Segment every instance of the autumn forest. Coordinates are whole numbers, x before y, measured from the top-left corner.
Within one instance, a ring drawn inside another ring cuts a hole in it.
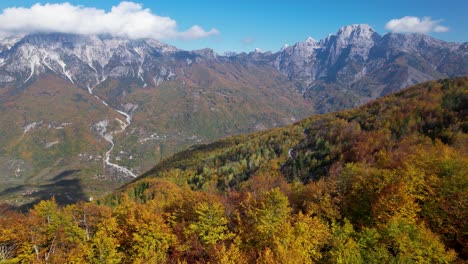
[[[355,109],[313,116],[290,126],[250,134],[231,137],[206,145],[198,145],[167,158],[151,170],[118,190],[94,201],[63,206],[54,200],[42,201],[25,213],[5,204],[0,207],[0,263],[462,263],[468,259],[468,78],[456,78],[423,83],[387,96]]]

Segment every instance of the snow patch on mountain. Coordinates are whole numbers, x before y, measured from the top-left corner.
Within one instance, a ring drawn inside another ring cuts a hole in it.
[[[39,126],[43,124],[43,121],[36,121],[31,123],[30,123],[24,126],[23,129],[23,134],[25,134]]]
[[[45,144],[45,149],[51,148],[53,146],[60,143],[59,142],[57,139],[56,141],[48,142]]]

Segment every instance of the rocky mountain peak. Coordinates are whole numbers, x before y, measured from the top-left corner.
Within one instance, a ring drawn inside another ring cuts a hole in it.
[[[354,24],[340,28],[335,34],[331,34],[318,42],[310,38],[290,46],[283,47],[276,55],[275,60],[272,65],[293,80],[300,80],[306,90],[316,87],[322,87],[323,83],[339,83],[343,87],[358,85],[369,86],[367,82],[372,83],[371,79],[378,75],[383,85],[391,86],[391,88],[382,90],[381,94],[416,83],[446,76],[463,75],[467,73],[466,63],[459,63],[466,58],[466,46],[455,43],[444,42],[422,34],[409,34],[391,33],[381,36],[370,26],[366,24]],[[403,56],[407,59],[417,61],[421,68],[414,67],[410,65],[400,65],[397,61],[398,56]],[[381,77],[393,74],[388,69],[388,65],[393,65],[392,71],[402,76],[399,84],[390,84],[391,77]],[[429,69],[436,69],[442,72],[437,72]],[[380,93],[373,91],[373,96]]]
[[[173,53],[181,50],[173,46],[168,45],[164,43],[154,39],[145,39],[144,42],[148,45],[156,49],[157,49],[166,54]]]
[[[313,38],[309,36],[305,41],[307,43],[318,43],[318,41]]]
[[[352,25],[345,26],[339,29],[336,35],[332,35],[337,39],[344,44],[357,44],[365,42],[374,42],[380,38],[379,34],[375,32],[373,28],[366,24],[354,24]]]
[[[366,34],[370,35],[374,33],[375,33],[375,31],[370,25],[366,24],[353,24],[351,25],[347,25],[342,27],[338,30],[337,35],[341,35],[348,36],[356,32],[357,32],[360,34]]]
[[[281,51],[282,51],[290,47],[290,45],[288,44],[284,44],[280,50]]]
[[[192,52],[192,53],[197,55],[203,58],[208,59],[216,59],[217,55],[215,51],[214,50],[209,48],[204,48],[206,49],[196,50]]]
[[[375,32],[373,28],[366,24],[354,24],[352,25],[345,26],[339,29],[336,34],[330,35],[320,41],[319,45],[325,50],[327,50],[328,55],[327,59],[329,63],[334,64],[338,61],[343,52],[350,55],[354,60],[367,60],[370,51],[377,41],[381,38],[379,34]]]

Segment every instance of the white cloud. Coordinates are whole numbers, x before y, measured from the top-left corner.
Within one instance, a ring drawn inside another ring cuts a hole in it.
[[[197,24],[185,31],[178,31],[176,21],[168,17],[159,16],[155,14],[150,10],[137,3],[125,1],[114,7],[108,13],[104,10],[91,7],[76,6],[69,3],[51,4],[35,4],[29,8],[19,7],[13,7],[4,9],[0,16],[0,31],[7,33],[20,33],[51,32],[71,33],[80,34],[110,34],[116,36],[134,38],[177,39],[197,39],[219,34],[217,29],[213,29],[206,31]]]
[[[449,28],[448,27],[437,25],[439,26],[434,27],[434,32],[445,32],[449,31]]]
[[[251,37],[247,37],[243,39],[242,40],[241,42],[245,45],[250,45],[254,43],[255,42],[255,38]]]
[[[443,20],[433,20],[429,17],[424,17],[421,19],[417,17],[410,16],[406,16],[398,19],[393,19],[386,23],[385,28],[393,32],[402,33],[422,33],[426,34],[432,32],[447,32],[450,28],[440,25],[439,25]]]

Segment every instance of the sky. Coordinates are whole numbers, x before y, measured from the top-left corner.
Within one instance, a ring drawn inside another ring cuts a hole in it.
[[[134,38],[155,38],[179,48],[188,50],[210,48],[221,54],[228,51],[241,52],[248,52],[258,48],[264,51],[277,51],[285,44],[293,44],[309,37],[319,40],[335,32],[344,25],[357,24],[369,24],[381,35],[390,32],[416,32],[426,34],[445,41],[460,42],[468,42],[468,0],[424,0],[401,0],[385,1],[377,0],[359,1],[269,0],[211,0],[170,1],[156,0],[134,0],[125,2],[110,0],[97,1],[93,0],[46,1],[30,0],[0,0],[0,32],[8,34],[55,31],[84,34],[106,34]]]

